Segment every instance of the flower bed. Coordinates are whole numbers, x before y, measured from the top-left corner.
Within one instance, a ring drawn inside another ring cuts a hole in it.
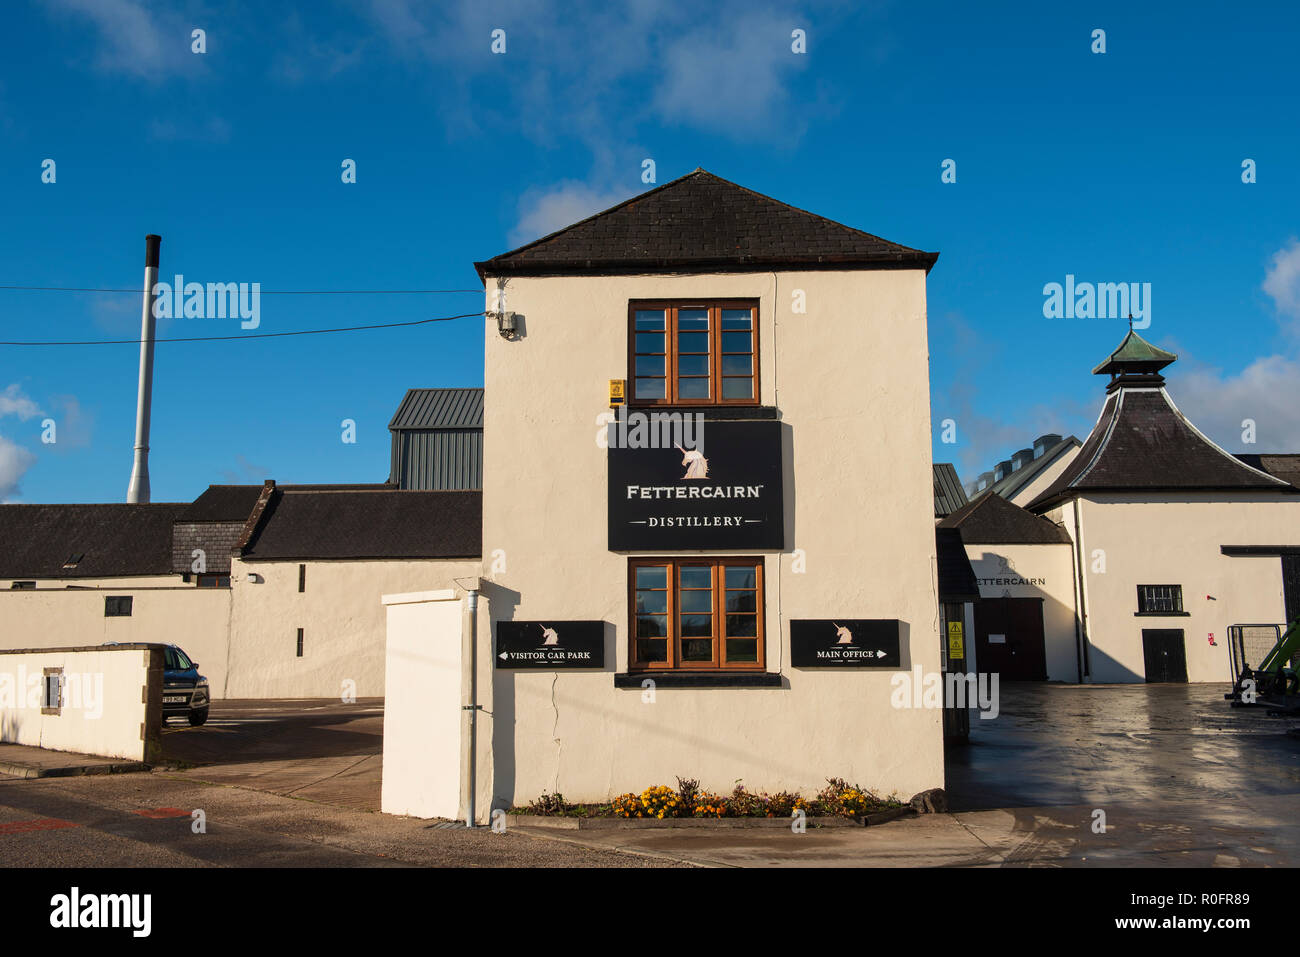
[[[828,779],[826,786],[811,800],[797,793],[782,791],[773,794],[748,791],[739,781],[727,795],[701,790],[698,780],[677,778],[677,788],[661,785],[649,787],[639,794],[627,793],[618,796],[610,804],[570,804],[559,794],[545,794],[523,807],[510,808],[510,814],[544,817],[580,818],[619,818],[631,820],[660,821],[685,818],[701,820],[731,818],[759,818],[789,820],[800,810],[810,819],[827,818],[858,820],[885,812],[906,809],[907,805],[893,797],[881,798],[871,791],[837,778]]]

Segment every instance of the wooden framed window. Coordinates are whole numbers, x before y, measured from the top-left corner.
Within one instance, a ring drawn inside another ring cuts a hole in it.
[[[630,654],[630,670],[700,670],[723,669],[762,670],[765,665],[763,575],[763,558],[720,558],[634,559],[629,562]]]
[[[750,300],[648,302],[634,301],[629,304],[629,357],[630,403],[636,405],[757,405],[759,400],[757,322],[758,302]]]

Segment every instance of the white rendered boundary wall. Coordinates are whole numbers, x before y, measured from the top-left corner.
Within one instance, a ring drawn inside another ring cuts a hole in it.
[[[463,603],[456,589],[382,596],[387,616],[387,636],[381,804],[382,812],[418,817],[455,819],[460,815],[462,743],[462,629]]]
[[[0,650],[0,742],[142,761],[155,760],[160,746],[163,664],[162,645],[128,644],[113,646]]]

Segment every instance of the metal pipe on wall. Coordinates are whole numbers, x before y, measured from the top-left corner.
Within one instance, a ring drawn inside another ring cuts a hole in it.
[[[478,581],[471,587],[467,587],[467,605],[466,620],[462,632],[462,713],[468,716],[467,727],[463,726],[462,735],[462,805],[465,809],[465,824],[470,828],[475,826],[476,806],[477,692],[476,657],[475,651],[477,636]]]

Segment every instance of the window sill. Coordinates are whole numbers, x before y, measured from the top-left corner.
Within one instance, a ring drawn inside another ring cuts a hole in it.
[[[758,671],[720,671],[692,672],[664,669],[614,673],[614,684],[616,688],[641,689],[643,681],[648,678],[654,681],[656,688],[779,688],[783,686],[781,674]]]
[[[674,413],[688,413],[702,415],[705,421],[714,420],[776,420],[779,416],[776,406],[740,405],[646,404],[638,404],[634,402],[628,405],[628,411],[647,413],[655,412]]]
[[[1135,612],[1134,617],[1190,617],[1190,613],[1183,611],[1178,612]]]

